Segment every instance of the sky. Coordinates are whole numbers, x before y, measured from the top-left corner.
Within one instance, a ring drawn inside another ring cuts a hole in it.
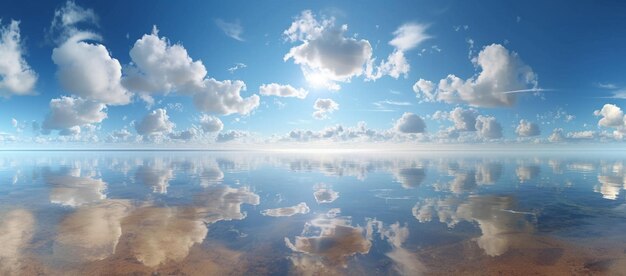
[[[600,5],[591,1],[482,1],[474,4],[467,1],[250,1],[102,1],[8,1],[0,2],[0,142],[5,149],[28,147],[183,147],[220,148],[244,144],[252,147],[330,145],[402,145],[431,148],[447,145],[491,145],[620,144],[626,131],[626,119],[622,109],[626,95],[626,50],[626,38],[623,34],[626,3],[606,0]]]

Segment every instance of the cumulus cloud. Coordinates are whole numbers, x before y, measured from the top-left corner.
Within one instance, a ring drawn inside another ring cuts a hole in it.
[[[30,67],[24,58],[24,50],[22,45],[19,25],[19,21],[12,20],[7,26],[0,26],[0,95],[7,97],[14,95],[26,95],[31,94],[38,78],[37,74]]]
[[[203,114],[200,118],[200,125],[202,129],[205,133],[210,132],[218,132],[222,130],[224,125],[223,124],[223,123],[219,118],[205,114]]]
[[[151,112],[144,117],[141,121],[134,124],[135,129],[139,135],[145,135],[166,134],[171,132],[176,125],[170,121],[165,109],[156,109]]]
[[[567,134],[567,138],[578,140],[581,139],[586,140],[590,140],[596,138],[597,134],[595,131],[586,130],[588,131],[580,131],[568,132]]]
[[[216,138],[216,142],[220,143],[232,141],[246,137],[249,135],[247,132],[236,130],[229,130],[231,131],[223,132],[219,133]]]
[[[186,130],[175,132],[173,132],[168,135],[170,139],[177,140],[183,140],[187,141],[192,140],[198,136],[199,132],[196,127],[191,127]]]
[[[410,66],[405,56],[405,52],[414,48],[422,42],[430,38],[430,36],[426,33],[427,25],[412,23],[408,23],[400,26],[394,33],[394,38],[388,43],[395,48],[393,52],[375,68],[373,64],[375,60],[373,59],[369,61],[366,71],[367,79],[375,80],[385,75],[388,75],[397,79],[402,75],[407,76],[410,69]]]
[[[474,109],[465,109],[458,107],[454,108],[449,114],[449,120],[453,122],[456,130],[461,131],[476,131],[476,120],[478,116],[478,112]]]
[[[87,10],[77,6],[74,2],[68,1],[65,6],[55,11],[55,16],[52,25],[64,32],[59,45],[53,50],[52,59],[57,66],[57,76],[62,87],[69,92],[76,96],[106,104],[121,105],[130,103],[132,94],[121,85],[122,68],[118,60],[111,57],[105,45],[90,42],[102,40],[99,34],[88,31],[77,30],[76,24],[94,22],[95,16],[92,10]]]
[[[537,77],[530,66],[526,65],[516,53],[510,51],[500,44],[493,44],[485,47],[472,61],[476,67],[481,69],[477,76],[464,80],[452,74],[439,81],[436,91],[424,93],[424,98],[437,100],[449,103],[464,103],[478,107],[487,107],[510,106],[515,103],[518,92],[533,92],[541,91],[538,87]],[[421,89],[417,92],[422,93]]]
[[[565,139],[565,137],[563,133],[563,129],[561,128],[555,128],[549,137],[548,136],[548,141],[553,142],[563,142]]]
[[[306,98],[308,91],[302,88],[298,89],[295,88],[290,85],[283,85],[275,83],[268,84],[263,84],[259,89],[261,95],[267,96],[290,97],[294,97],[302,99]]]
[[[373,64],[374,60],[370,60],[366,70],[367,80],[377,80],[383,76],[388,75],[392,77],[398,79],[402,74],[405,78],[410,70],[410,66],[403,51],[395,50],[384,60],[375,68]]]
[[[154,26],[151,34],[145,34],[139,39],[135,43],[133,47],[130,51],[130,56],[132,60],[132,64],[125,69],[128,75],[124,80],[125,86],[134,91],[138,91],[142,93],[161,93],[166,94],[172,91],[182,90],[191,85],[200,86],[202,81],[207,73],[206,69],[201,61],[193,61],[183,46],[179,44],[172,45],[167,38],[158,36],[158,29]]]
[[[119,139],[124,140],[132,134],[125,128],[117,131],[113,131],[111,135],[116,138]]]
[[[231,22],[233,23],[227,22],[221,19],[216,19],[216,24],[227,36],[239,41],[245,41],[242,37],[243,32],[243,28],[240,23],[239,21]]]
[[[108,51],[103,45],[84,42],[84,40],[91,40],[99,38],[88,33],[80,33],[71,37],[65,42],[53,50],[52,59],[58,68],[57,75],[62,87],[69,92],[77,96],[90,100],[96,101],[107,104],[118,105],[128,104],[131,100],[131,95],[121,84],[122,68],[118,60],[111,57]]]
[[[259,95],[254,95],[244,98],[239,94],[246,89],[245,82],[237,80],[233,81],[229,80],[219,81],[211,78],[203,81],[201,86],[195,93],[193,97],[194,104],[198,110],[205,112],[221,114],[227,115],[235,113],[247,115],[259,106],[260,100]]]
[[[531,122],[521,119],[516,129],[516,134],[521,137],[526,137],[537,136],[541,134],[539,127],[536,123]]]
[[[612,104],[605,104],[602,109],[594,111],[594,115],[603,117],[598,121],[598,126],[611,127],[622,127],[625,125],[625,121],[624,114],[620,107]]]
[[[398,132],[403,133],[424,133],[426,128],[424,120],[419,116],[413,113],[405,112],[402,117],[397,120],[395,124],[395,128]]]
[[[159,30],[154,26],[151,34],[145,34],[139,39],[135,43],[130,51],[130,56],[133,63],[126,68],[127,77],[124,80],[124,85],[130,89],[141,93],[145,96],[149,93],[159,93],[166,94],[172,91],[176,91],[184,89],[191,85],[200,86],[207,72],[201,60],[193,61],[183,46],[179,44],[172,45],[166,37],[159,37]]]
[[[412,88],[418,98],[419,98],[423,101],[427,102],[431,102],[436,100],[435,88],[435,84],[433,82],[426,80],[420,78],[413,86]]]
[[[155,25],[151,34],[146,34],[136,42],[130,52],[132,63],[126,69],[127,76],[123,81],[124,85],[133,91],[137,91],[148,103],[153,103],[152,94],[167,94],[171,92],[177,92],[184,95],[192,95],[195,107],[201,111],[220,114],[248,114],[258,106],[260,100],[257,94],[243,99],[240,93],[246,89],[245,82],[237,80],[228,80],[220,81],[207,77],[207,71],[201,60],[193,61],[183,46],[179,44],[172,45],[167,38],[158,36],[158,30]]]
[[[599,134],[597,132],[589,130],[583,131],[573,131],[565,133],[565,131],[561,128],[555,128],[549,137],[548,136],[548,141],[553,143],[564,142],[574,142],[589,141],[598,138]]]
[[[300,65],[303,73],[308,82],[313,86],[336,90],[341,89],[337,82],[349,82],[351,78],[363,74],[365,66],[372,56],[372,48],[368,40],[361,40],[344,36],[349,26],[345,25],[336,27],[334,17],[318,21],[313,13],[309,10],[304,10],[282,34],[291,42],[301,42],[301,44],[292,48],[284,57],[285,61],[293,59],[294,63]]]
[[[328,114],[330,114],[339,109],[339,104],[334,101],[335,100],[329,99],[317,99],[314,104],[313,108],[317,111],[314,112],[312,116],[317,119],[324,119],[328,118]]]
[[[90,124],[99,123],[107,117],[107,115],[105,111],[106,107],[104,104],[87,100],[81,98],[69,97],[64,97],[53,99],[49,103],[50,110],[44,120],[42,127],[44,132],[48,132],[51,130],[59,130],[65,133],[70,133],[78,131],[76,127],[86,126]]]
[[[394,135],[395,132],[391,131],[378,131],[367,127],[366,123],[361,121],[357,123],[357,125],[353,127],[345,127],[341,125],[329,126],[319,131],[305,130],[292,130],[282,139],[301,142],[309,142],[321,140],[338,141],[385,141],[391,139]]]
[[[479,136],[486,139],[497,139],[502,137],[502,128],[499,122],[497,122],[495,117],[479,115],[476,119],[475,127]]]
[[[620,107],[612,104],[605,104],[602,109],[594,111],[594,115],[597,116],[602,117],[598,122],[598,126],[605,127],[614,128],[612,135],[614,139],[618,140],[622,140],[626,132],[626,117]]]
[[[292,216],[298,214],[305,214],[309,213],[310,209],[309,208],[305,202],[302,202],[294,206],[271,209],[268,209],[261,211],[261,214],[265,216],[279,217]]]

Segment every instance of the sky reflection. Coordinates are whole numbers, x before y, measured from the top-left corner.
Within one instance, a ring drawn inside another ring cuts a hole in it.
[[[555,158],[547,154],[482,154],[421,153],[383,154],[316,154],[238,152],[4,152],[0,157],[0,270],[4,274],[174,273],[201,274],[205,272],[244,274],[392,274],[467,273],[481,271],[471,263],[481,262],[493,269],[511,269],[524,264],[527,272],[546,273],[565,268],[584,273],[610,273],[623,270],[626,235],[614,229],[626,226],[625,181],[624,159],[617,155],[571,155]],[[602,266],[593,264],[599,260],[607,260]]]

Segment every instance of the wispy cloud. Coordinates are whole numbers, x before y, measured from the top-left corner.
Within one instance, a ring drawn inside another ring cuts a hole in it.
[[[534,88],[530,88],[532,89],[524,89],[518,90],[504,91],[500,93],[505,94],[522,93],[531,92],[540,92],[553,91],[557,91],[554,89]]]
[[[389,109],[388,106],[409,106],[413,105],[409,102],[405,102],[389,100],[382,100],[384,101],[379,101],[372,103],[377,109]]]
[[[230,23],[225,21],[221,19],[216,19],[215,21],[218,27],[228,36],[236,40],[241,41],[246,41],[242,38],[243,28],[238,20],[234,22]]]
[[[600,88],[607,89],[616,89],[618,88],[617,85],[610,83],[599,83],[596,85]]]
[[[618,85],[611,83],[596,83],[597,87],[608,90],[611,90],[612,95],[611,96],[607,96],[595,97],[598,98],[621,99],[626,99],[626,88],[622,87],[619,87]]]
[[[243,63],[236,63],[234,66],[227,69],[231,74],[240,69],[247,68],[247,65]]]

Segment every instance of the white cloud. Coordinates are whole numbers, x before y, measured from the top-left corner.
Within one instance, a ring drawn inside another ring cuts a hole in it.
[[[436,101],[435,87],[434,83],[430,81],[426,80],[420,78],[413,86],[413,90],[416,94],[416,96],[424,101],[429,102]]]
[[[290,85],[283,85],[275,83],[271,83],[269,84],[264,84],[260,86],[259,90],[261,95],[267,96],[290,97],[294,97],[302,99],[306,98],[308,91],[302,88],[298,89],[295,88]]]
[[[502,129],[501,125],[497,122],[495,117],[489,116],[485,116],[479,115],[476,119],[475,127],[479,136],[483,138],[490,139],[496,139],[502,137]]]
[[[340,125],[332,126],[327,127],[320,131],[304,130],[293,130],[289,132],[287,136],[281,139],[288,141],[309,142],[323,140],[342,142],[340,141],[385,141],[393,138],[395,132],[391,131],[378,131],[371,129],[369,129],[365,123],[361,121],[354,127],[344,127]]]
[[[243,138],[248,136],[250,135],[246,132],[237,130],[229,130],[231,131],[223,132],[219,133],[216,138],[216,142],[220,143],[223,142],[227,142]]]
[[[186,130],[178,132],[173,132],[168,135],[170,139],[177,140],[183,140],[187,141],[192,140],[198,136],[198,132],[199,132],[195,127],[191,127]]]
[[[214,116],[206,115],[208,114],[203,114],[200,118],[200,125],[203,131],[206,132],[218,132],[222,130],[224,125],[220,119]]]
[[[374,69],[374,60],[369,61],[366,71],[367,79],[371,80],[375,80],[385,75],[388,75],[397,79],[402,75],[407,76],[410,70],[410,66],[405,56],[405,52],[414,48],[422,42],[431,37],[426,33],[427,25],[412,23],[401,25],[394,33],[394,38],[388,43],[395,48],[393,52]]]
[[[516,129],[516,134],[521,137],[526,137],[537,136],[541,134],[539,127],[536,123],[531,122],[521,119]]]
[[[397,120],[395,124],[395,128],[398,132],[405,133],[421,133],[425,132],[426,125],[423,119],[419,116],[413,113],[405,112],[402,117]]]
[[[464,80],[454,75],[449,75],[444,79],[440,80],[435,93],[437,100],[449,103],[465,103],[472,106],[481,107],[511,106],[515,103],[518,92],[536,92],[541,91],[538,87],[537,77],[532,68],[525,64],[515,52],[511,52],[503,46],[498,44],[493,44],[485,47],[472,61],[476,67],[482,69],[477,76]],[[427,93],[424,97],[432,97],[433,93]]]
[[[313,87],[321,87],[337,91],[341,87],[335,82],[349,82],[351,78],[363,74],[365,66],[372,56],[372,48],[369,41],[352,38],[344,36],[347,31],[347,25],[335,26],[335,18],[318,21],[310,10],[304,10],[283,34],[291,42],[299,41],[303,43],[294,47],[283,57],[285,61],[293,59],[295,64],[299,64],[306,79]]]
[[[568,132],[567,134],[567,138],[574,139],[592,139],[596,138],[596,133],[597,132],[588,130],[586,131],[582,131]]]
[[[432,37],[426,34],[427,25],[418,24],[414,23],[409,23],[401,26],[393,33],[395,37],[388,43],[401,51],[406,51],[414,48],[422,42]]]
[[[622,127],[626,124],[624,114],[620,107],[612,104],[605,104],[600,110],[593,111],[595,116],[603,116],[598,122],[598,126],[611,127]]]
[[[245,68],[247,68],[247,65],[243,63],[237,63],[232,67],[228,68],[227,71],[229,71],[231,74],[238,70]]]
[[[76,132],[75,127],[84,126],[90,124],[99,123],[107,117],[105,110],[106,109],[106,105],[96,102],[86,100],[81,98],[69,97],[63,96],[63,97],[51,100],[49,105],[50,110],[44,120],[42,127],[44,131],[55,130],[67,131],[69,129],[74,128],[74,131],[69,132]]]
[[[132,60],[132,64],[125,69],[128,76],[124,79],[124,85],[133,91],[137,91],[143,93],[161,93],[166,94],[170,92],[189,89],[188,86],[201,86],[203,80],[207,73],[206,69],[201,60],[193,61],[183,46],[179,44],[172,45],[165,37],[158,37],[158,29],[154,26],[151,34],[146,34],[136,41],[133,47],[130,51],[130,56]]]
[[[242,37],[243,29],[239,21],[232,22],[232,23],[224,21],[225,20],[220,19],[216,19],[215,21],[217,26],[224,32],[227,36],[239,41],[245,41]]]
[[[302,202],[294,206],[271,209],[268,209],[261,211],[261,214],[265,216],[279,217],[292,216],[298,214],[305,214],[309,213],[310,209],[309,208],[305,202]]]
[[[111,57],[106,46],[86,41],[101,41],[101,36],[90,31],[79,30],[76,25],[80,23],[97,23],[97,18],[91,9],[85,9],[68,0],[65,6],[55,11],[55,16],[52,22],[51,31],[61,31],[57,40],[59,44],[53,51],[52,60],[57,66],[57,76],[63,88],[74,95],[85,99],[100,102],[105,104],[122,105],[130,103],[132,94],[121,85],[122,68],[118,60]]]
[[[151,34],[147,34],[137,41],[131,50],[130,55],[133,62],[126,70],[128,76],[123,81],[126,87],[134,91],[138,91],[147,102],[152,102],[151,94],[157,93],[166,94],[174,91],[184,95],[193,95],[194,106],[201,111],[220,114],[230,114],[237,113],[247,115],[258,106],[260,100],[257,94],[243,99],[240,93],[246,89],[245,82],[237,80],[228,80],[220,81],[207,77],[207,70],[201,61],[193,61],[183,46],[178,44],[173,45],[164,37],[158,38],[158,31],[155,25]]]
[[[136,130],[139,135],[143,135],[166,134],[171,132],[175,126],[175,124],[170,121],[165,109],[156,109],[151,112],[144,117],[140,122],[135,122],[134,126]]]
[[[92,9],[86,9],[75,4],[75,1],[67,0],[65,5],[55,10],[53,19],[49,30],[50,34],[59,36],[59,39],[64,40],[80,31],[75,27],[79,23],[84,23],[96,25],[98,24],[98,17]]]
[[[449,114],[449,120],[453,122],[456,130],[461,131],[476,131],[476,119],[479,113],[474,109],[465,109],[458,107],[454,108]]]
[[[373,64],[374,60],[371,60],[367,68],[366,72],[368,80],[375,80],[380,78],[383,76],[388,75],[396,79],[403,75],[405,78],[410,70],[410,66],[408,62],[405,57],[404,52],[396,50],[393,52],[375,68]]]
[[[328,114],[330,114],[339,109],[339,104],[334,101],[331,99],[317,99],[314,104],[313,108],[317,111],[314,112],[312,116],[317,119],[324,119],[328,118]]]
[[[73,127],[62,129],[58,132],[58,135],[63,136],[76,136],[80,134],[81,132],[81,127],[79,126],[73,126]],[[87,124],[86,126],[88,126]]]
[[[25,95],[32,94],[32,91],[38,78],[37,74],[32,70],[24,58],[24,50],[21,44],[21,38],[19,26],[19,21],[12,20],[7,26],[0,26],[0,95],[7,97],[14,95]]]
[[[594,115],[603,117],[598,121],[598,126],[610,127],[615,129],[613,132],[613,138],[617,140],[622,140],[626,132],[626,117],[620,107],[612,104],[605,104],[601,110],[594,111]]]
[[[562,128],[555,128],[552,133],[548,138],[549,141],[554,143],[559,142],[563,142],[565,139]]]
[[[201,88],[194,94],[193,99],[194,104],[198,110],[205,112],[228,115],[235,113],[247,115],[259,106],[260,100],[259,95],[253,95],[244,99],[240,94],[242,91],[246,89],[245,82],[237,80],[233,81],[230,80],[218,81],[213,78],[204,80]]]
[[[124,141],[128,139],[132,134],[125,128],[117,131],[113,131],[111,134],[112,137],[116,140],[120,140]]]
[[[122,105],[130,103],[132,94],[121,85],[122,68],[118,60],[110,56],[106,47],[100,44],[94,44],[83,41],[100,38],[89,33],[78,33],[53,50],[52,59],[54,63],[58,66],[57,76],[63,88],[74,95],[90,100],[96,101],[107,104]]]

